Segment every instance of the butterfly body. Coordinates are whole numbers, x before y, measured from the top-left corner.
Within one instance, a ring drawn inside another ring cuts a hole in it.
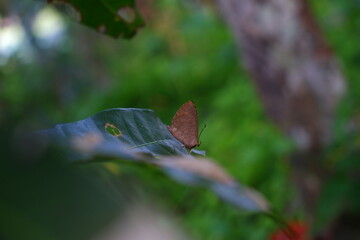
[[[200,145],[198,138],[198,115],[196,107],[193,101],[188,101],[180,107],[178,111],[175,114],[172,121],[171,126],[167,126],[168,129],[176,139],[183,143],[186,148],[190,150]]]

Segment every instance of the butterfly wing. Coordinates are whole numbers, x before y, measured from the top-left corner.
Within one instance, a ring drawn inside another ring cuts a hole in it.
[[[199,145],[198,138],[198,115],[197,110],[195,105],[193,101],[188,101],[180,107],[174,116],[172,122],[171,126],[167,127],[174,137],[184,144],[187,149],[191,149]]]

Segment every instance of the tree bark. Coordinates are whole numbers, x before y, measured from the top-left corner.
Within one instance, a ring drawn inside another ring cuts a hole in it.
[[[320,162],[316,160],[316,156],[331,139],[331,128],[336,105],[345,90],[345,82],[338,63],[334,57],[331,49],[326,42],[314,19],[306,0],[217,0],[218,5],[235,38],[245,66],[254,81],[267,114],[296,144],[298,152],[293,157],[293,170],[296,181],[304,197],[305,204],[311,213],[321,185],[321,174],[322,168]]]

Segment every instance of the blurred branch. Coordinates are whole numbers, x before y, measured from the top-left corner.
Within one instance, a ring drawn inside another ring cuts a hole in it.
[[[236,40],[243,59],[244,64],[254,81],[268,115],[296,144],[299,154],[295,154],[293,158],[293,169],[297,184],[304,196],[305,204],[310,212],[312,212],[321,184],[321,177],[323,168],[316,159],[318,154],[331,140],[331,128],[336,105],[345,90],[345,81],[339,66],[316,23],[306,0],[216,0]]]

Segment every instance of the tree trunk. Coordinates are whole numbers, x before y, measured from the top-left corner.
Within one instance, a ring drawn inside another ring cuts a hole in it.
[[[345,82],[339,66],[316,23],[306,0],[216,0],[235,38],[245,66],[254,81],[267,114],[296,144],[298,151],[293,158],[293,169],[295,180],[304,196],[303,200],[311,215],[321,184],[321,173],[323,169],[315,157],[331,139],[331,127],[336,106],[345,89]]]

